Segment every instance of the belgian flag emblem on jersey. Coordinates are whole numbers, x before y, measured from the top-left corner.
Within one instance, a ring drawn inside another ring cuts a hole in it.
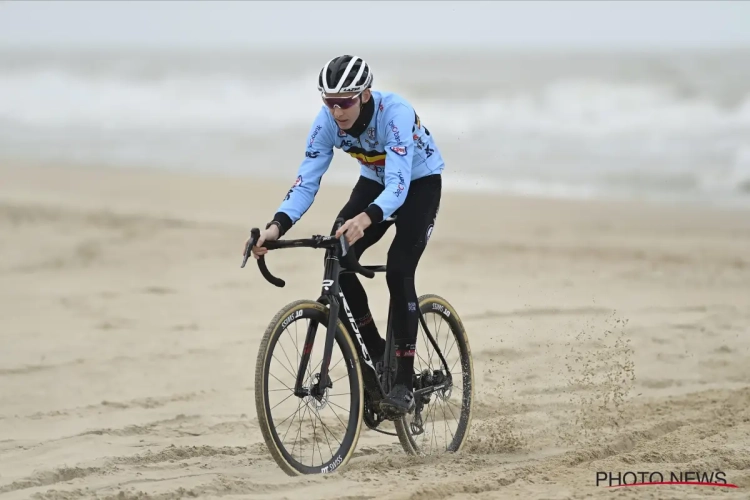
[[[386,154],[384,152],[374,151],[369,151],[352,145],[346,152],[350,155],[364,164],[367,165],[385,167]]]

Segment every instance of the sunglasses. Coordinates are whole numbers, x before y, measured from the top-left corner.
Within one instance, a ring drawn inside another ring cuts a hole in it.
[[[337,107],[341,109],[348,109],[352,107],[358,103],[357,98],[361,96],[362,92],[353,96],[343,97],[327,97],[323,94],[321,94],[322,100],[331,110]]]

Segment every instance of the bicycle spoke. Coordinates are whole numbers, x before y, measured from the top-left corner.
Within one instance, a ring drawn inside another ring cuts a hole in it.
[[[445,401],[441,401],[441,411],[443,415],[444,424],[444,428],[450,433],[451,437],[451,444],[455,438],[455,436],[452,431],[450,426],[448,424],[448,418],[446,413],[445,412],[445,408],[447,403]],[[446,436],[446,442],[447,440],[447,434]]]
[[[295,343],[294,341],[295,348],[297,355],[297,366],[299,366],[301,359],[301,354],[299,348],[298,338],[297,331],[297,323],[296,321],[294,322],[295,326]],[[292,340],[291,337],[291,333],[288,328],[285,330],[289,336],[290,340]],[[309,319],[308,322],[309,324]]]
[[[430,364],[423,360],[423,359],[417,352],[417,357],[419,358],[420,362],[420,367],[422,366],[421,361],[424,361],[428,368],[430,368]],[[422,371],[421,369],[420,371]]]
[[[312,415],[315,411],[311,411],[310,419],[313,426],[313,447],[311,459],[312,464],[314,467],[315,446],[317,443],[317,434],[316,423]],[[319,444],[318,446],[319,455],[321,460],[321,466],[324,462]]]
[[[271,373],[268,374],[270,375],[274,378],[280,383],[287,389],[293,393],[295,391],[291,388],[290,388],[274,375]]]
[[[447,422],[447,417],[445,413],[444,403],[442,403],[441,406],[441,412],[443,413],[444,429],[445,430],[446,430],[450,433],[451,437],[451,444],[455,438]],[[447,451],[449,447],[447,443],[447,434],[445,435],[446,441],[446,449]]]
[[[428,353],[429,355],[428,360],[429,368],[432,372],[434,370],[432,362],[432,357],[434,353],[434,348],[429,340],[430,339],[426,339],[426,342],[428,346]],[[433,331],[439,336],[439,332],[437,327],[435,323],[435,318],[436,314],[432,313],[433,319],[433,323],[434,329]]]
[[[298,330],[297,323],[296,321],[294,322],[295,326],[295,347],[297,351],[298,357],[298,367],[301,361],[301,354],[298,347],[299,346],[298,337]],[[291,338],[291,332],[290,334],[288,329],[287,331]],[[309,327],[309,322],[308,325]]]
[[[453,370],[453,369],[458,362],[462,360],[461,359],[460,356],[453,364],[453,365],[450,370],[451,374]]]
[[[329,446],[329,452],[330,450],[332,457],[333,455],[333,450],[331,449],[331,445],[329,440],[328,439],[328,433],[332,433],[331,434],[338,443],[340,447],[341,443],[341,442],[333,436],[333,434],[320,417],[320,416],[317,410],[315,412],[316,417],[320,423],[323,430],[324,435]]]
[[[331,407],[330,408],[331,410],[334,414],[338,420],[341,424],[344,429],[348,428],[347,427],[338,415],[335,410]],[[329,400],[329,404],[332,405],[337,406],[342,409],[340,406],[336,405],[330,401]],[[346,413],[349,413],[348,410],[344,410],[346,409],[343,410],[348,412]]]
[[[344,408],[337,404],[330,401],[328,401],[328,403],[344,411],[348,414],[350,413],[350,410],[348,410]],[[333,412],[333,409],[332,410]]]
[[[306,404],[304,412],[302,416],[299,421],[300,422],[298,430],[298,434],[300,442],[300,461],[302,458],[302,443],[303,445],[302,438],[302,423],[304,420],[305,416],[309,410],[310,408],[309,404]]]
[[[445,346],[444,344],[443,352],[447,352],[447,346],[448,340],[453,336],[449,334],[447,336],[446,334]],[[446,356],[447,354],[443,355]],[[449,329],[450,331],[450,328]]]
[[[436,439],[435,440],[436,446],[437,444],[437,440],[435,430],[435,424],[434,413],[435,407],[433,406],[430,413],[431,414],[432,422],[432,433],[431,437]],[[431,441],[430,451],[431,450],[430,456],[432,453],[432,438]]]
[[[446,361],[449,355],[451,351],[452,353],[453,346],[457,344],[454,342],[451,346],[447,353],[444,354],[444,356],[446,359]],[[459,354],[459,360],[460,358],[460,352]]]
[[[285,357],[289,363],[291,369],[290,373],[296,378],[297,377],[293,374],[294,370],[294,366],[286,353],[286,352],[281,342],[281,336],[277,342],[279,346],[280,346]]]
[[[301,411],[302,401],[301,399],[295,412],[293,413],[294,417],[290,423],[290,424],[285,433],[283,438],[281,440],[282,444],[285,442],[286,438],[294,423],[295,419],[299,416],[299,412]],[[289,417],[287,417],[286,421]]]
[[[320,367],[322,364],[323,360],[321,357],[321,359],[313,369],[312,372],[317,372]],[[329,373],[332,372],[335,367],[344,359],[343,356],[342,356],[340,360],[334,365],[330,367],[329,368]]]
[[[292,443],[292,448],[291,453],[294,458],[294,454],[297,444],[299,434],[299,430],[298,428],[295,432],[294,436],[294,440]],[[304,407],[300,409],[300,411],[304,417],[304,411],[307,406],[305,405]],[[297,419],[297,420],[301,420],[301,417]]]
[[[343,354],[341,358],[341,359],[332,366],[329,368],[329,372],[332,372],[339,363],[344,360]],[[338,379],[339,381],[340,379],[340,378]],[[342,378],[344,377],[340,377]]]
[[[292,377],[296,379],[296,377],[292,371],[291,371],[285,366],[283,364],[275,355],[272,355],[272,358],[278,361],[279,365],[281,365]]]
[[[302,400],[300,400],[297,409],[285,419],[281,422],[278,425],[274,426],[274,430],[276,430],[278,435],[278,428],[291,417],[295,416],[294,417],[296,418],[302,404]],[[292,420],[287,430],[282,439],[282,443],[283,443],[294,421],[294,418],[292,418]]]
[[[269,410],[272,410],[291,397],[295,395],[292,393],[285,398],[281,401],[275,405]]]
[[[429,444],[430,456],[432,453],[432,443],[434,436],[434,423],[431,427],[430,424],[431,418],[430,418],[432,411],[432,405],[428,405],[425,418],[424,420],[424,424],[426,428],[424,433],[429,436]]]
[[[449,411],[458,425],[460,419],[456,417],[451,408],[451,405],[455,406],[458,411],[460,416],[461,412],[461,408],[449,401],[446,401],[446,407]]]
[[[350,376],[348,375],[350,374],[346,373],[345,374],[336,379],[331,381],[331,385],[335,384],[337,382],[343,378],[346,377]]]
[[[426,421],[429,425],[430,420],[432,423],[429,434],[430,436],[430,455],[432,455],[432,451],[433,447],[432,445],[435,438],[435,433],[434,410],[434,406],[432,403],[427,413]]]

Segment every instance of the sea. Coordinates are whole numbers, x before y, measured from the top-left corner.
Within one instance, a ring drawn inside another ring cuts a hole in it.
[[[429,128],[446,161],[445,184],[447,190],[480,191],[538,197],[601,198],[750,206],[750,49],[646,51],[541,51],[464,49],[448,50],[383,50],[376,47],[360,53],[373,67],[375,89],[400,93],[414,106],[423,124]],[[335,54],[319,50],[275,50],[268,47],[262,50],[153,50],[119,49],[59,50],[0,49],[0,161],[15,165],[43,162],[64,165],[181,170],[278,179],[292,183],[303,157],[309,128],[322,103],[315,84],[320,67]],[[360,170],[355,160],[339,150],[323,182],[353,183]]]

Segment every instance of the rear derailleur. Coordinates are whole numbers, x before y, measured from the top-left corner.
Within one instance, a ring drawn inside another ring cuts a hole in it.
[[[414,375],[413,384],[415,393],[421,389],[448,384],[448,386],[437,390],[436,397],[444,397],[450,394],[450,377],[447,377],[442,371],[438,370],[431,372],[428,369]],[[412,435],[419,435],[424,433],[423,420],[421,414],[425,406],[431,402],[431,392],[427,392],[415,397],[415,405],[414,416],[410,424],[410,428]]]

